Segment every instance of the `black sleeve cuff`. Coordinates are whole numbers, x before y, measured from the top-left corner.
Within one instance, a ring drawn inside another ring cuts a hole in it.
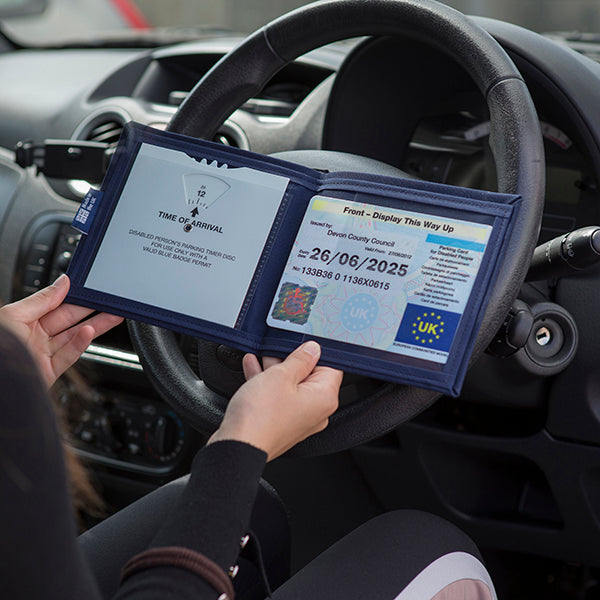
[[[200,449],[193,462],[191,476],[186,489],[173,511],[151,543],[151,547],[168,546],[183,546],[204,554],[225,570],[235,563],[240,550],[240,539],[247,531],[261,475],[267,460],[266,453],[248,444],[236,441],[219,441]]]

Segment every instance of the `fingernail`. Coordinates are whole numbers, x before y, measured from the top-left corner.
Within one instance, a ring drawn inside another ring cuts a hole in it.
[[[320,347],[318,343],[312,340],[307,342],[302,345],[302,350],[306,352],[312,356],[315,357],[320,355]]]
[[[52,285],[55,287],[61,287],[66,284],[67,280],[68,280],[67,275],[63,273],[63,274],[58,277],[54,282]]]

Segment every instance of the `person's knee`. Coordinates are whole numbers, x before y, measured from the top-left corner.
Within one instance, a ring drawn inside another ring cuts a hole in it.
[[[455,582],[471,579],[484,582],[482,589],[490,590],[489,598],[494,598],[491,581],[482,563],[478,549],[472,540],[456,526],[435,515],[413,510],[400,510],[386,513],[376,517],[365,523],[339,541],[303,569],[277,591],[275,598],[286,598],[309,597],[313,600],[329,599],[334,588],[337,596],[349,599],[367,597],[371,594],[378,597],[404,598],[404,590],[417,590],[417,594],[426,593],[419,598],[432,598],[442,590],[456,591],[461,585]],[[420,596],[408,595],[412,599]]]
[[[440,556],[452,552],[463,552],[471,554],[481,561],[481,555],[475,543],[464,531],[445,519],[433,514],[416,510],[395,510],[380,515],[367,522],[357,530],[361,536],[375,540],[385,551],[394,553],[398,543],[402,552],[410,548],[411,553],[422,555],[429,562]]]

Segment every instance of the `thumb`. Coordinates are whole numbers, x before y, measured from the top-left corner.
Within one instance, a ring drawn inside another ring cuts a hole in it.
[[[321,355],[321,349],[318,343],[311,340],[301,345],[286,358],[281,365],[292,373],[295,380],[298,383],[302,381],[308,377],[315,367]]]

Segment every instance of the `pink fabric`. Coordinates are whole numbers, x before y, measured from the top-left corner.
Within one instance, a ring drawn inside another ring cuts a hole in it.
[[[451,583],[438,592],[431,600],[492,600],[493,597],[488,586],[481,581],[469,579],[462,579]]]

